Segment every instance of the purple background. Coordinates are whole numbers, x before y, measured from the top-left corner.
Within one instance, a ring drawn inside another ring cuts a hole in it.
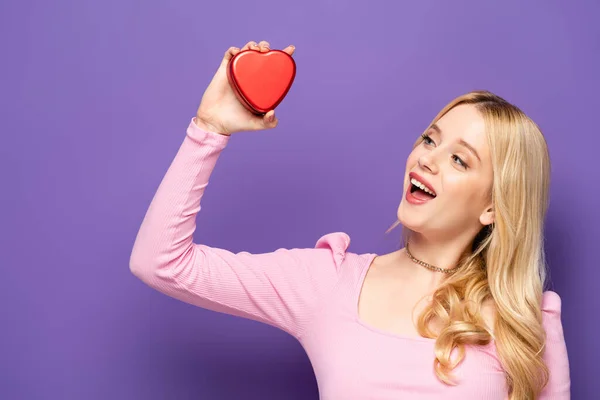
[[[266,38],[274,49],[296,44],[297,80],[277,112],[281,122],[275,131],[236,134],[219,160],[204,201],[195,241],[235,251],[265,252],[281,247],[312,247],[325,232],[345,231],[353,238],[349,251],[386,253],[397,249],[400,227],[386,236],[383,232],[394,222],[401,195],[405,159],[416,136],[448,100],[471,89],[488,88],[522,107],[543,128],[550,147],[553,166],[547,241],[553,287],[563,298],[563,322],[570,355],[573,399],[590,399],[600,391],[598,330],[599,226],[598,126],[600,53],[599,3],[591,1],[484,2],[480,1],[226,1],[11,1],[0,2],[1,223],[0,244],[0,398],[7,399],[318,399],[316,381],[308,358],[295,339],[269,326],[195,308],[150,290],[129,272],[129,258],[135,236],[152,197],[184,137],[185,129],[226,48]]]

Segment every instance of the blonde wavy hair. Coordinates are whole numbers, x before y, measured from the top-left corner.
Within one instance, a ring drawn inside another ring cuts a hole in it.
[[[439,112],[427,129],[453,108],[462,104],[474,105],[484,118],[493,169],[493,183],[490,195],[493,204],[495,219],[494,223],[483,228],[475,237],[470,250],[458,261],[462,267],[446,278],[433,295],[432,300],[418,318],[417,329],[425,337],[436,338],[434,368],[439,379],[448,384],[453,384],[451,371],[465,358],[464,345],[485,345],[494,340],[499,358],[505,371],[511,400],[536,398],[548,381],[548,369],[542,358],[545,342],[545,331],[542,324],[541,302],[546,278],[546,266],[543,236],[544,220],[548,206],[550,160],[546,142],[538,126],[517,107],[489,91],[474,91],[454,99]],[[482,320],[481,307],[488,300],[493,300],[496,312],[493,334],[486,328]],[[434,320],[441,323],[442,328],[437,338],[428,325]],[[411,231],[403,226],[402,232],[404,247],[410,237]],[[458,350],[458,358],[451,360],[451,351]],[[397,220],[386,233],[401,223]],[[412,148],[420,144],[423,139],[419,138]]]

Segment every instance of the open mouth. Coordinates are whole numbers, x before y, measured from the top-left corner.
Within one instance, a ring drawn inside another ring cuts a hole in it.
[[[410,182],[411,184],[410,192],[415,198],[423,200],[427,200],[435,198],[436,194],[429,188],[414,178],[411,178]]]

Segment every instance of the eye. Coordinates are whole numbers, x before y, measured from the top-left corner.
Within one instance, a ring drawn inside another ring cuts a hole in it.
[[[435,144],[435,143],[431,138],[430,136],[425,133],[424,133],[420,136],[423,138],[423,142],[425,142],[425,144]]]
[[[456,162],[461,166],[465,168],[465,170],[468,166],[461,158],[455,155],[452,155],[452,159]]]

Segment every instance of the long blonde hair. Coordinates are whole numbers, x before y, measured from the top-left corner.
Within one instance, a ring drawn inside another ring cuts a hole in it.
[[[495,217],[494,223],[483,228],[474,239],[470,251],[459,262],[462,267],[444,280],[418,319],[417,330],[425,337],[436,338],[434,368],[439,379],[448,384],[454,384],[451,372],[465,358],[464,345],[488,345],[493,337],[500,361],[505,371],[511,400],[536,398],[548,381],[548,370],[542,358],[545,342],[545,333],[542,323],[541,303],[546,277],[546,267],[543,236],[544,220],[548,205],[550,161],[546,142],[538,126],[519,109],[502,98],[487,91],[474,91],[454,99],[439,112],[427,129],[453,108],[462,104],[473,104],[484,118],[493,169],[493,185],[490,193]],[[481,305],[490,298],[494,302],[496,313],[493,335],[483,324],[481,316]],[[434,320],[442,322],[442,329],[437,337],[428,326]],[[411,231],[403,226],[403,242],[405,247]],[[451,360],[451,352],[458,349],[458,358]],[[401,223],[397,220],[387,232]],[[423,139],[419,138],[414,144],[415,148]]]

